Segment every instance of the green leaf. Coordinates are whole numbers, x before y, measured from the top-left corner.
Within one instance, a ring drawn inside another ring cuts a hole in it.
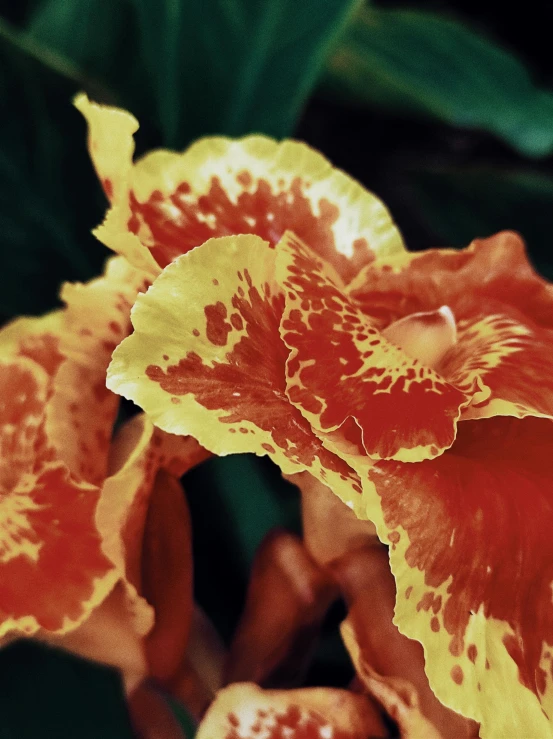
[[[553,231],[553,178],[534,172],[507,171],[479,168],[467,170],[429,170],[410,173],[413,198],[419,215],[437,236],[444,241],[438,245],[466,246],[473,238],[489,236],[501,230],[510,229],[518,231],[525,239],[536,266],[546,275],[553,276],[553,252],[551,248],[551,235]]]
[[[512,55],[485,37],[474,32],[461,23],[430,12],[413,10],[385,10],[367,7],[357,16],[329,61],[323,88],[345,101],[382,108],[409,115],[426,115],[459,127],[484,130],[494,134],[525,155],[535,157],[545,156],[553,151],[553,93],[536,87],[522,63]]]
[[[132,108],[137,115],[147,111],[153,104],[144,80],[146,73],[141,61],[138,45],[138,31],[136,23],[136,13],[129,0],[42,0],[38,4],[27,25],[25,37],[25,43],[33,43],[46,54],[54,54],[73,68],[80,81],[81,87],[103,101],[115,103]]]
[[[133,0],[138,11],[142,50],[156,95],[158,113],[167,146],[182,146],[202,134],[221,133],[235,136],[256,131],[279,137],[290,134],[305,101],[316,82],[330,47],[344,26],[357,0],[223,0]]]
[[[19,642],[3,649],[0,654],[0,739],[99,739],[133,739],[134,735],[131,728],[120,679],[115,671],[81,660],[59,651],[28,642]]]
[[[2,249],[0,253],[0,320],[22,313],[40,313],[55,305],[61,280],[85,280],[99,272],[107,251],[89,235],[90,228],[100,221],[102,212],[96,182],[86,153],[84,125],[71,105],[71,99],[78,87],[71,74],[64,74],[58,64],[47,65],[29,50],[18,34],[2,24],[0,28],[0,227],[2,234]]]

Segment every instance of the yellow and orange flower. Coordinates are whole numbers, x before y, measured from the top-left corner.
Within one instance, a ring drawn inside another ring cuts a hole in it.
[[[132,164],[134,119],[121,111],[94,106],[82,98],[77,103],[89,120],[91,153],[112,206],[97,236],[155,279],[151,288],[137,300],[133,313],[134,333],[117,348],[108,375],[108,386],[138,403],[157,426],[172,433],[193,436],[214,453],[251,452],[268,455],[287,473],[306,471],[328,486],[360,516],[374,521],[381,539],[390,544],[390,560],[397,584],[396,621],[402,631],[424,643],[430,684],[442,702],[482,724],[482,736],[553,736],[553,625],[549,486],[553,472],[549,452],[553,438],[552,288],[532,271],[519,238],[511,232],[476,241],[463,251],[440,249],[414,255],[406,251],[386,210],[379,201],[302,144],[251,137],[238,141],[206,138],[181,155],[160,150]]]
[[[185,501],[175,478],[207,456],[195,440],[170,437],[155,429],[143,415],[132,419],[111,439],[119,398],[105,387],[105,375],[114,346],[128,333],[130,308],[144,282],[144,275],[118,256],[109,261],[105,275],[85,285],[65,285],[62,291],[65,307],[44,317],[18,319],[0,331],[0,369],[3,391],[0,415],[1,468],[0,545],[0,637],[4,642],[21,636],[33,636],[97,660],[114,664],[122,670],[129,691],[148,673],[163,679],[177,666],[167,662],[182,657],[192,607],[190,535]],[[153,629],[153,605],[158,617]],[[173,650],[160,648],[168,640]],[[179,557],[172,554],[171,547],[178,547]]]

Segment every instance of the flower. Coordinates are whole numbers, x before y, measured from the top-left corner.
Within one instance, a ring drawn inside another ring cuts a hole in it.
[[[371,577],[378,579],[382,564],[390,577],[385,551],[370,544],[352,551],[347,549],[327,567],[319,566],[299,538],[285,532],[273,531],[264,540],[254,561],[245,610],[231,646],[226,672],[227,687],[219,691],[199,726],[197,737],[235,739],[261,735],[296,738],[336,736],[345,739],[364,739],[368,736],[389,736],[372,698],[376,699],[397,722],[403,739],[421,737],[438,739],[442,736],[421,709],[417,692],[408,681],[379,674],[369,666],[370,642],[367,638],[375,624],[374,612],[380,610],[366,586]],[[330,604],[340,593],[347,596],[349,603],[349,617],[342,625],[342,635],[358,674],[349,689],[328,688],[275,689],[273,685],[293,681],[310,651],[313,638]],[[458,738],[474,736],[474,727],[458,717],[459,725],[446,724]],[[407,640],[397,632],[388,634],[391,642],[401,650],[404,662],[411,657],[404,652]],[[426,691],[440,713],[451,714],[437,702],[426,685]],[[363,571],[363,577],[352,576],[352,568]],[[346,514],[354,515],[340,504]],[[389,622],[388,631],[394,631]]]
[[[517,236],[508,233],[475,242],[465,251],[436,250],[420,255],[375,258],[353,282],[346,286],[331,265],[295,237],[287,234],[274,248],[251,235],[213,239],[168,265],[133,311],[134,334],[118,347],[108,374],[108,386],[137,402],[160,428],[191,435],[216,454],[244,451],[269,454],[286,473],[307,470],[351,505],[360,516],[374,520],[382,540],[391,544],[390,557],[398,588],[396,619],[402,631],[425,645],[430,684],[442,702],[482,723],[482,736],[545,735],[550,729],[548,717],[550,633],[549,510],[551,419],[551,330],[548,325],[551,288],[531,271]],[[515,711],[500,709],[506,698]]]
[[[303,143],[288,140],[280,143],[263,136],[250,136],[237,140],[221,137],[205,137],[182,153],[165,150],[155,150],[133,163],[134,134],[138,128],[137,120],[125,111],[91,102],[81,93],[74,103],[87,120],[89,131],[89,150],[99,178],[111,206],[103,224],[94,232],[100,241],[155,278],[169,262],[213,237],[249,233],[258,235],[275,246],[286,230],[291,230],[332,263],[345,279],[350,279],[378,253],[391,254],[404,251],[402,239],[383,203],[344,173],[336,169],[320,154]]]
[[[147,673],[164,680],[172,670],[184,649],[192,603],[190,579],[190,539],[186,503],[175,479],[207,455],[194,440],[166,436],[141,415],[121,427],[112,442],[111,435],[120,399],[105,387],[106,370],[114,345],[128,332],[130,307],[145,278],[118,256],[109,260],[105,275],[84,285],[65,285],[62,291],[65,307],[41,318],[19,318],[0,331],[0,369],[4,391],[0,412],[1,467],[0,530],[0,636],[6,642],[19,636],[32,636],[122,669],[129,692]],[[159,648],[169,640],[173,651]],[[158,613],[154,628],[152,604]],[[169,581],[172,601],[168,602]]]
[[[482,736],[553,735],[552,658],[550,452],[553,412],[551,334],[552,287],[532,272],[520,238],[510,232],[475,241],[465,250],[436,249],[414,255],[406,251],[385,207],[375,198],[302,144],[251,137],[235,142],[219,138],[201,140],[182,155],[160,150],[132,164],[134,119],[124,112],[93,105],[81,97],[76,103],[89,120],[91,154],[112,206],[97,236],[148,274],[154,285],[138,300],[133,313],[134,333],[118,347],[108,373],[108,387],[138,403],[157,426],[174,434],[192,435],[215,454],[246,452],[269,455],[288,475],[305,470],[329,487],[361,517],[375,522],[381,540],[390,544],[390,560],[397,584],[396,621],[402,631],[424,644],[429,681],[440,701],[482,724]]]

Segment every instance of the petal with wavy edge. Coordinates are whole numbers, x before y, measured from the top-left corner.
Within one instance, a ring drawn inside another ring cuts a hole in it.
[[[221,690],[198,728],[197,739],[285,739],[365,739],[369,736],[383,737],[387,734],[370,703],[362,696],[332,688],[316,688],[285,691],[271,690],[262,690],[252,683],[238,683]]]
[[[211,240],[168,266],[145,295],[139,298],[133,311],[134,333],[117,348],[108,373],[108,387],[137,402],[160,428],[171,433],[194,436],[206,448],[218,455],[245,452],[269,455],[286,472],[309,470],[350,503],[359,499],[359,480],[347,464],[324,448],[303,417],[288,401],[285,390],[285,364],[288,351],[280,339],[279,328],[283,298],[274,282],[274,251],[258,237],[244,235]]]
[[[470,406],[461,414],[464,419],[490,417],[496,415],[511,415],[521,418],[528,415],[539,416],[553,416],[553,331],[519,321],[507,315],[497,314],[464,319],[458,321],[457,344],[448,352],[440,366],[440,371],[446,379],[472,398]]]
[[[364,490],[371,515],[379,503],[383,516],[377,522],[381,539],[391,543],[390,556],[398,593],[394,620],[403,633],[422,642],[426,652],[426,669],[432,689],[444,704],[482,724],[481,737],[553,736],[553,691],[552,668],[553,640],[553,608],[551,602],[553,575],[551,543],[552,508],[549,498],[552,469],[553,424],[548,419],[495,417],[491,419],[460,422],[456,444],[437,459],[409,465],[385,460],[371,469]]]
[[[125,196],[128,190],[135,146],[133,137],[139,127],[139,123],[133,115],[121,109],[95,103],[89,100],[85,93],[79,93],[74,100],[74,105],[79,110],[86,120],[88,125],[88,147],[92,161],[107,198],[111,201],[116,201]]]
[[[39,628],[60,634],[78,626],[107,595],[115,584],[115,569],[102,550],[101,538],[95,524],[95,512],[100,490],[88,484],[73,481],[63,463],[45,463],[39,470],[21,476],[13,488],[3,491],[0,506],[1,529],[0,572],[0,636],[12,630],[33,635]]]
[[[60,295],[66,304],[63,314],[63,324],[58,348],[64,359],[54,377],[52,395],[48,407],[46,430],[49,440],[59,458],[66,462],[74,476],[95,484],[101,484],[106,476],[109,445],[118,405],[118,398],[106,388],[105,379],[112,352],[119,342],[128,334],[130,327],[130,309],[138,293],[147,286],[143,274],[131,266],[121,256],[108,259],[104,275],[85,284],[64,284]]]
[[[350,621],[346,620],[341,625],[340,629],[343,641],[354,664],[357,675],[369,693],[378,700],[386,712],[398,725],[401,739],[442,739],[442,735],[430,721],[424,716],[419,705],[418,695],[412,684],[402,678],[392,677],[383,677],[374,670],[364,656],[361,644]]]
[[[98,528],[102,535],[104,551],[116,567],[127,591],[129,609],[132,615],[133,627],[137,633],[144,635],[151,629],[153,622],[152,607],[138,594],[142,592],[142,564],[144,529],[156,476],[161,468],[179,476],[207,458],[208,454],[193,438],[170,436],[155,428],[143,414],[134,417],[119,429],[110,451],[110,474],[104,483],[96,514]]]
[[[0,359],[0,384],[2,388],[2,397],[0,401],[0,490],[7,495],[16,486],[23,475],[34,472],[36,462],[45,460],[47,452],[43,434],[43,429],[49,385],[48,375],[37,363],[24,357],[8,357]]]
[[[534,271],[527,257],[522,239],[516,233],[505,231],[485,239],[476,239],[465,249],[433,249],[414,253],[406,252],[380,257],[363,269],[347,289],[349,296],[360,305],[360,309],[383,326],[412,313],[435,310],[447,304],[457,318],[471,318],[477,315],[506,314],[522,322],[553,329],[553,286]]]
[[[410,357],[384,337],[345,295],[340,279],[334,270],[294,236],[287,233],[276,249],[277,276],[286,296],[281,325],[283,341],[291,351],[286,367],[288,397],[316,429],[324,433],[334,432],[352,418],[361,429],[364,449],[372,458],[393,458],[405,461],[415,461],[440,454],[453,443],[459,411],[468,401],[465,395],[450,385],[431,368]]]
[[[136,163],[129,172],[129,163],[133,149],[132,136],[135,119],[119,110],[91,103],[82,95],[75,102],[89,123],[89,148],[101,181],[109,180],[113,207],[104,223],[97,231],[98,238],[109,247],[125,255],[139,267],[151,270],[151,254],[161,267],[212,237],[249,233],[256,234],[274,245],[287,229],[292,230],[332,262],[346,279],[350,279],[377,254],[392,254],[403,251],[402,239],[383,203],[346,174],[336,169],[320,154],[303,143],[292,141],[277,142],[264,136],[249,136],[239,140],[216,137],[201,139],[183,153],[160,150],[152,152]],[[116,182],[127,182],[127,193],[114,186],[114,161],[123,173]]]

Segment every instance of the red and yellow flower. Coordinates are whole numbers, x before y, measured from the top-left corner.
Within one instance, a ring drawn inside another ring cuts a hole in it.
[[[0,637],[5,641],[29,635],[120,668],[130,692],[147,673],[164,680],[176,666],[167,662],[183,655],[192,605],[190,536],[186,503],[175,479],[207,455],[194,440],[170,437],[155,429],[142,414],[124,425],[111,440],[119,399],[105,387],[105,374],[114,347],[129,332],[129,310],[144,282],[144,275],[118,256],[109,261],[105,275],[85,285],[65,285],[61,293],[66,306],[44,317],[18,319],[0,331],[0,370],[4,392],[0,409],[1,476],[0,521]]]
[[[287,474],[305,470],[329,487],[361,516],[375,522],[381,540],[390,544],[390,558],[397,585],[396,621],[401,630],[424,644],[429,682],[441,702],[481,723],[483,737],[553,735],[553,642],[551,502],[553,419],[553,288],[532,271],[519,238],[510,232],[474,242],[466,250],[437,249],[418,254],[407,253],[384,205],[304,145],[251,137],[238,141],[205,138],[182,155],[160,150],[132,163],[134,119],[121,111],[94,106],[81,97],[77,104],[89,120],[91,153],[112,208],[96,235],[154,280],[152,287],[138,299],[133,312],[134,333],[117,348],[108,375],[109,388],[137,402],[158,427],[175,434],[190,435],[215,454],[250,452],[269,455]]]

